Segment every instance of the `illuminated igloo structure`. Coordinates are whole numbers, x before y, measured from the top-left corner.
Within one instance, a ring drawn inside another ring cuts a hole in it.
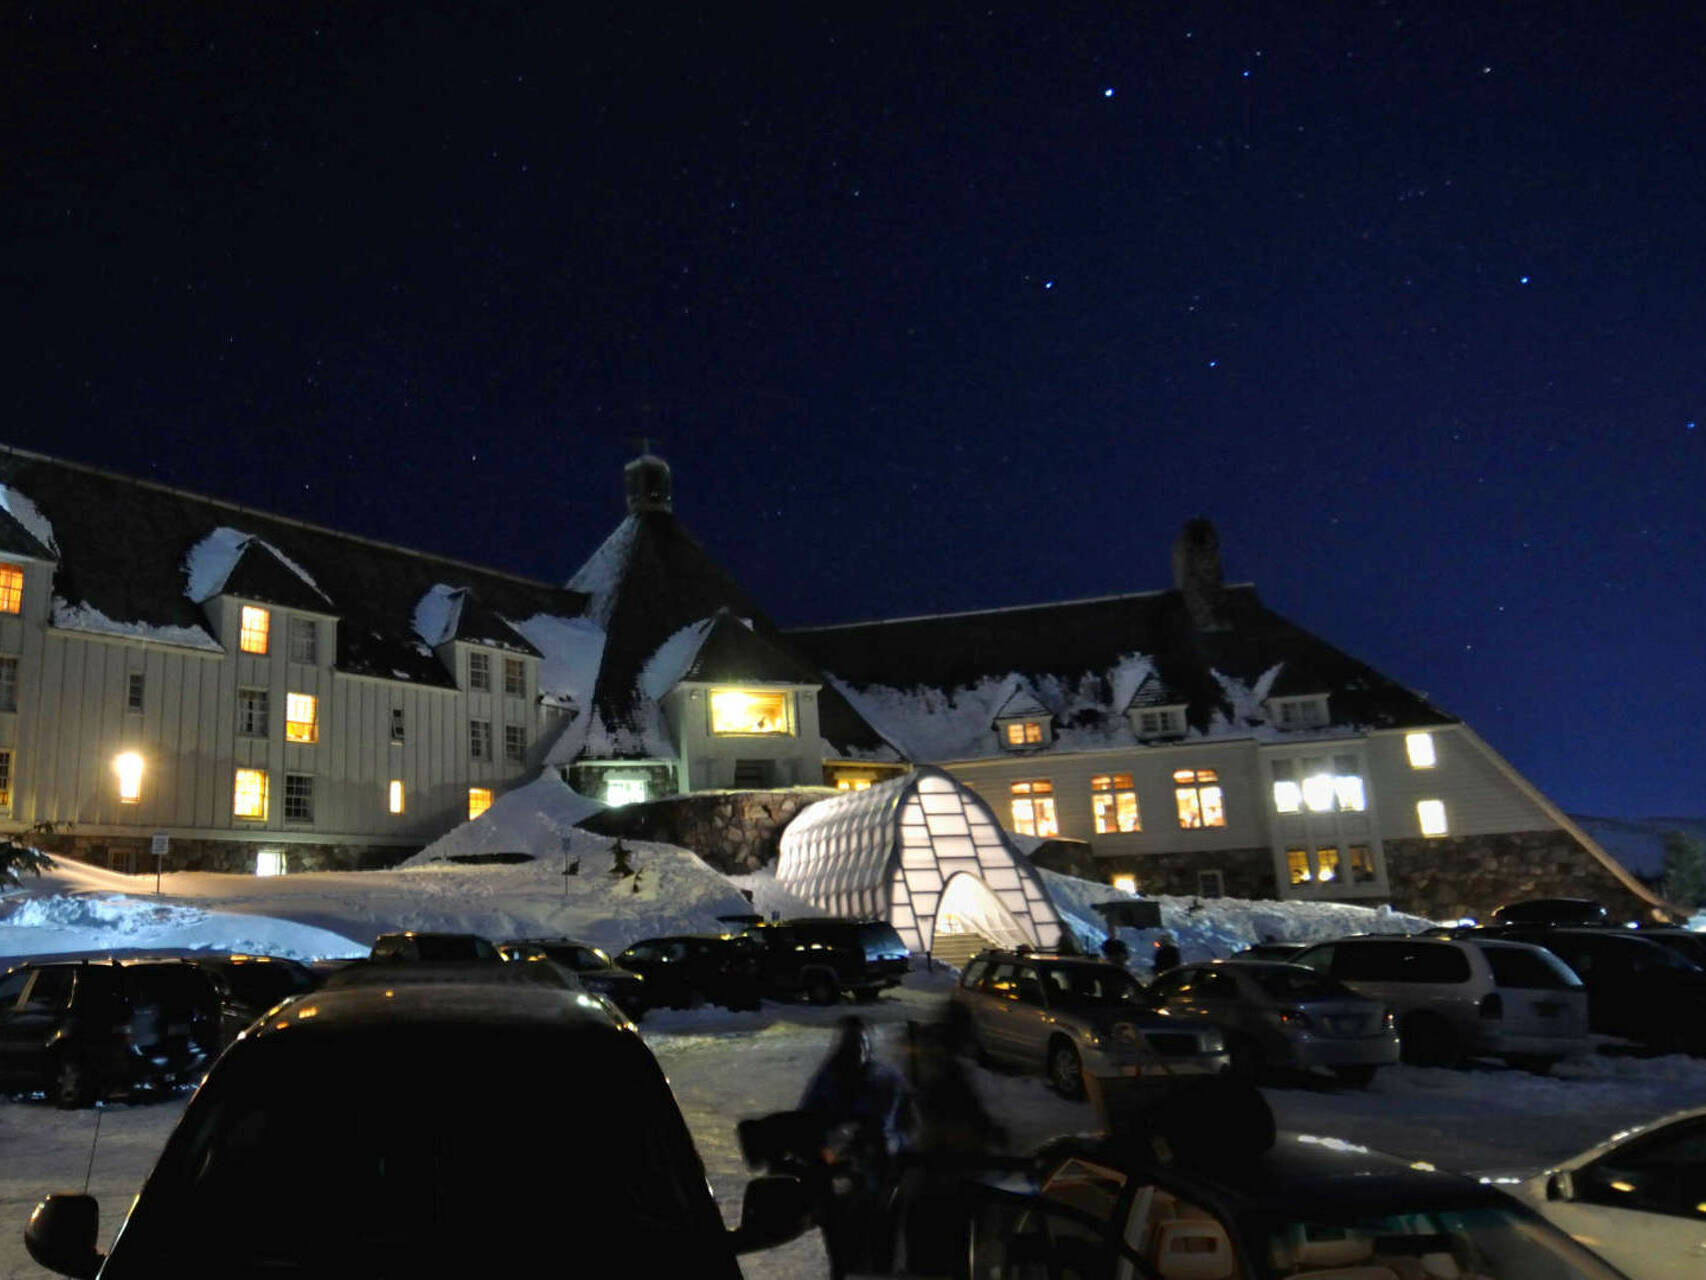
[[[982,799],[939,768],[921,767],[912,773],[814,804],[802,812],[783,832],[776,875],[779,885],[835,915],[887,919],[914,952],[935,951],[938,933],[977,934],[1001,946],[1057,947],[1063,926],[1036,870],[1016,848]]]

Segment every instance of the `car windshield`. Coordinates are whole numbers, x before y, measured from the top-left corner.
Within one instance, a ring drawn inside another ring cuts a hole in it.
[[[1314,1275],[1476,1277],[1482,1280],[1616,1280],[1617,1273],[1562,1233],[1525,1214],[1491,1205],[1444,1210],[1439,1209],[1344,1221],[1333,1217],[1279,1223],[1264,1232],[1268,1245],[1256,1255],[1267,1260],[1266,1275],[1278,1280],[1302,1271]]]
[[[554,945],[543,948],[548,957],[564,964],[578,972],[588,971],[610,967],[610,959],[601,951],[592,947]]]
[[[1249,966],[1249,976],[1268,997],[1285,1001],[1357,998],[1355,993],[1338,981],[1326,975],[1300,966],[1279,965],[1265,966]]]
[[[1565,963],[1549,951],[1516,946],[1483,945],[1481,949],[1489,962],[1496,985],[1503,988],[1552,990],[1581,988],[1582,982]]]
[[[1070,1009],[1114,1007],[1134,1002],[1142,988],[1128,972],[1111,966],[1087,964],[1045,966],[1040,972],[1051,1005]]]
[[[470,935],[446,935],[416,934],[415,943],[420,959],[426,961],[494,960],[499,958],[493,945],[486,939]]]
[[[442,1275],[450,1259],[468,1274],[532,1274],[544,1259],[564,1261],[619,1241],[624,1270],[643,1275],[737,1275],[701,1163],[661,1072],[637,1037],[605,1027],[520,1028],[485,1024],[463,1027],[307,1028],[241,1045],[211,1075],[170,1141],[107,1265],[115,1275]]]

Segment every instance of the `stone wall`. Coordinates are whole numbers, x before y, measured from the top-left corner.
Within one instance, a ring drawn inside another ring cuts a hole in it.
[[[1202,870],[1218,870],[1222,874],[1224,895],[1231,898],[1270,899],[1277,897],[1272,851],[1266,847],[1253,849],[1104,856],[1095,858],[1094,878],[1110,881],[1115,874],[1133,874],[1139,894],[1149,895],[1197,896],[1199,892],[1197,873]]]
[[[1475,836],[1391,839],[1383,842],[1393,908],[1436,919],[1453,919],[1468,916],[1484,920],[1502,903],[1537,897],[1586,897],[1604,904],[1614,919],[1651,919],[1651,908],[1564,830],[1547,830]]]
[[[1036,866],[1061,874],[1092,880],[1102,878],[1096,869],[1097,863],[1089,842],[1070,838],[1054,838],[1043,841],[1030,853],[1030,861]]]
[[[692,851],[724,874],[742,874],[759,869],[777,859],[781,832],[801,810],[814,802],[841,794],[834,789],[809,787],[780,790],[700,792],[600,811],[578,825],[599,834],[678,845]]]
[[[258,852],[284,852],[287,872],[380,869],[396,865],[419,851],[420,846],[322,844],[178,838],[174,836],[163,862],[163,871],[207,871],[253,875]],[[138,875],[153,876],[156,866],[149,837],[91,836],[60,832],[44,837],[31,837],[31,842],[49,854]]]

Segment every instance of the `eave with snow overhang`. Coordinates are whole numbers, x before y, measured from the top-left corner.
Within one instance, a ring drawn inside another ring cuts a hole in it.
[[[889,921],[914,953],[939,950],[947,934],[972,935],[1002,946],[1054,947],[1060,943],[1062,924],[1039,876],[980,798],[942,770],[923,766],[913,773],[814,804],[799,814],[783,833],[776,875],[778,885],[833,914]]]

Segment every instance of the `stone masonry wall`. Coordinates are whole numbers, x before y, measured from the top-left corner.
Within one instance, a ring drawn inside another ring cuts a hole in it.
[[[1564,830],[1550,830],[1475,836],[1391,839],[1383,843],[1394,908],[1436,919],[1451,919],[1470,916],[1485,920],[1500,904],[1533,897],[1585,897],[1604,904],[1614,919],[1651,919],[1651,908]]]
[[[206,871],[253,874],[257,855],[261,851],[285,853],[287,872],[379,869],[396,865],[420,850],[418,846],[377,846],[172,838],[163,866],[164,871]],[[30,840],[47,853],[138,875],[152,875],[157,868],[148,837],[88,836],[62,832]]]
[[[1135,878],[1138,893],[1148,895],[1195,896],[1199,893],[1197,873],[1201,870],[1215,869],[1221,871],[1226,897],[1249,899],[1271,899],[1277,896],[1274,876],[1272,851],[1268,848],[1108,856],[1095,858],[1095,878],[1109,880],[1116,874],[1132,874]]]
[[[781,832],[804,807],[840,793],[829,788],[793,788],[784,790],[696,793],[604,810],[578,824],[595,833],[631,839],[675,844],[692,851],[724,874],[742,874],[759,869],[777,859]]]

